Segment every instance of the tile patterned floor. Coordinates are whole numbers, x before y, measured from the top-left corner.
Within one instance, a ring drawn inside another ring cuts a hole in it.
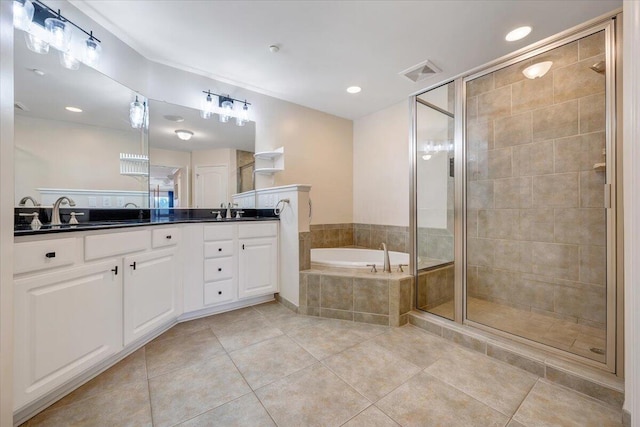
[[[580,394],[411,326],[395,328],[295,315],[276,302],[261,305],[179,324],[122,361],[27,422],[27,426],[349,426],[622,426],[620,411]]]
[[[606,330],[580,324],[568,320],[551,317],[546,315],[476,298],[468,297],[468,319],[513,334],[598,361],[604,362],[606,355],[595,353],[590,348],[606,349]],[[453,300],[426,311],[449,319],[453,318]]]

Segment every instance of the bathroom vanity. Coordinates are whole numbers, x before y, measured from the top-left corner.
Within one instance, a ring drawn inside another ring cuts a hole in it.
[[[170,222],[141,224],[93,229],[89,226],[68,231],[20,235],[15,236],[15,370],[14,388],[15,410],[27,412],[54,400],[135,350],[180,321],[272,300],[278,289],[278,222],[276,218],[247,218],[247,220]]]

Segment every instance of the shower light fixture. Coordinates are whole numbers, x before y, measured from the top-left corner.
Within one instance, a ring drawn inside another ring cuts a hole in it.
[[[131,102],[130,107],[130,112],[129,117],[132,128],[140,129],[144,123],[145,119],[146,111],[146,102],[141,102],[138,100],[138,96],[136,96],[135,101]]]
[[[553,61],[545,61],[543,62],[535,63],[525,68],[522,72],[527,79],[534,79],[543,77],[550,69],[553,64]]]
[[[228,122],[231,117],[235,118],[236,124],[238,126],[243,126],[250,121],[249,116],[249,106],[252,104],[245,100],[241,100],[232,98],[228,95],[219,95],[208,90],[203,92],[207,97],[202,101],[200,113],[202,118],[207,119],[211,117],[214,113],[218,114],[220,122],[224,123]],[[218,97],[218,106],[216,107],[213,101],[213,96]],[[238,104],[238,108],[234,107]]]
[[[13,0],[13,24],[15,28],[25,31],[27,31],[29,28],[33,19],[35,9],[32,1],[28,0]]]
[[[181,129],[179,130],[175,130],[175,132],[179,139],[186,141],[190,140],[194,134],[193,132],[188,130]]]

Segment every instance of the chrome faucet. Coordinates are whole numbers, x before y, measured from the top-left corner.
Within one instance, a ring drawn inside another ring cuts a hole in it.
[[[135,208],[139,208],[140,207],[136,204],[132,202],[130,202],[126,203],[123,207],[125,208],[131,205],[132,206]]]
[[[231,211],[232,206],[239,206],[235,203],[231,203],[231,202],[225,204],[223,201],[220,206],[221,208],[226,209],[226,213],[225,217],[226,219],[230,219],[232,218]]]
[[[19,206],[26,206],[26,202],[29,201],[31,201],[32,202],[34,207],[37,207],[41,205],[32,197],[30,196],[24,196],[19,202]]]
[[[391,273],[391,269],[389,255],[386,244],[385,243],[381,243],[380,247],[384,252],[384,262],[383,271],[386,272]]]
[[[52,215],[51,225],[59,225],[61,224],[60,213],[60,206],[65,200],[70,204],[68,205],[72,207],[75,206],[75,202],[73,200],[66,196],[62,196],[56,200],[53,206]]]

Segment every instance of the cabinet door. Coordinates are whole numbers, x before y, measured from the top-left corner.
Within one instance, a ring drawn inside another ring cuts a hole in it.
[[[122,349],[122,277],[120,260],[113,259],[83,267],[67,269],[58,272],[22,278],[14,281],[15,297],[15,344],[14,409],[18,409],[50,391]]]
[[[239,251],[239,298],[243,298],[263,295],[278,292],[278,255],[277,238],[257,238],[255,239],[246,239],[240,240]]]
[[[179,316],[177,295],[179,290],[176,272],[177,253],[175,249],[155,251],[141,255],[126,257],[124,263],[124,342],[125,346],[145,334]]]

